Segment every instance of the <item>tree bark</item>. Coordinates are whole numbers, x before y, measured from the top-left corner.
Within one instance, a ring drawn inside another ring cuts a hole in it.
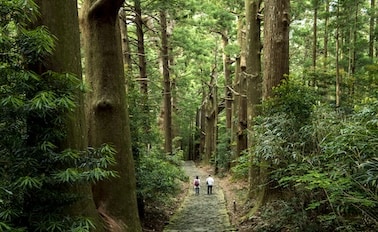
[[[107,231],[141,231],[141,227],[137,208],[135,174],[133,157],[131,152],[130,131],[125,86],[125,82],[122,57],[121,42],[119,27],[117,22],[118,12],[123,3],[123,0],[85,0],[83,6],[83,23],[84,47],[86,67],[86,78],[89,83],[92,90],[88,96],[87,101],[87,105],[89,128],[89,145],[97,147],[105,143],[113,145],[116,150],[115,156],[117,164],[109,168],[118,172],[119,177],[102,181],[92,187],[96,205],[99,211],[102,215],[107,225]]]
[[[51,33],[55,36],[56,40],[54,52],[45,62],[43,70],[39,70],[40,73],[50,70],[60,73],[71,73],[81,80],[82,74],[80,47],[80,39],[78,19],[77,0],[67,1],[61,1],[37,0],[40,12],[40,17],[37,23],[41,25],[45,25]],[[87,129],[86,125],[84,107],[84,98],[83,93],[78,91],[77,94],[77,106],[74,112],[67,116],[67,136],[65,141],[61,145],[61,150],[68,149],[85,150],[88,145],[88,141],[86,133]],[[74,216],[88,217],[92,219],[96,227],[96,231],[103,231],[101,221],[96,209],[92,196],[90,183],[78,186],[72,186],[70,190],[75,194],[85,196],[74,204],[70,205],[67,209],[67,213]]]
[[[290,1],[288,0],[277,1],[273,0],[265,0],[264,27],[264,62],[263,99],[266,99],[272,96],[272,89],[280,84],[283,79],[289,74],[289,25],[290,21],[289,16]]]
[[[262,93],[261,86],[262,88],[261,67],[261,50],[260,27],[261,21],[259,17],[259,12],[261,1],[259,0],[245,0],[246,14],[246,21],[247,27],[246,34],[246,67],[247,87],[248,103],[247,108],[248,120],[247,124],[249,132],[253,133],[253,120],[259,113],[257,109],[261,103]],[[249,173],[249,195],[253,197],[257,196],[256,191],[259,187],[261,178],[260,173],[260,167],[255,165],[251,160],[251,163]],[[248,138],[248,147],[253,146],[253,140]]]
[[[131,73],[132,67],[131,53],[130,46],[130,41],[128,35],[128,29],[126,12],[125,8],[122,7],[119,12],[120,23],[120,27],[122,42],[122,51],[123,57],[124,69],[126,73],[126,75],[130,76],[129,73]],[[126,81],[130,81],[131,78],[127,78]],[[126,83],[126,86],[128,86],[128,83]]]
[[[236,152],[237,156],[240,156],[242,152],[246,150],[248,145],[247,142],[247,88],[246,65],[246,36],[242,32],[241,39],[241,44],[240,67],[240,71],[238,77],[239,78],[238,87],[239,94],[238,99],[238,123],[237,130],[236,135],[237,133],[237,139]]]
[[[313,36],[312,53],[312,61],[313,71],[316,71],[317,52],[317,29],[318,11],[318,0],[314,0],[314,10],[313,27]],[[315,86],[315,79],[313,85]]]
[[[162,48],[161,49],[162,69],[164,89],[163,95],[164,105],[164,129],[165,153],[171,155],[172,153],[172,102],[171,85],[169,65],[169,52],[168,43],[167,22],[166,13],[163,9],[160,12],[161,37],[161,44]]]
[[[147,104],[148,100],[148,86],[147,69],[146,58],[144,40],[143,22],[142,17],[141,1],[139,0],[134,0],[135,15],[136,32],[137,38],[137,43],[138,59],[140,79],[139,78],[141,92],[143,95],[145,99],[144,100],[144,104]]]
[[[221,33],[222,38],[223,54],[223,66],[225,81],[225,101],[226,121],[226,127],[227,129],[231,129],[232,117],[232,94],[231,89],[230,89],[232,85],[231,74],[230,63],[231,65],[231,59],[229,54],[226,54],[226,49],[229,43],[229,40],[227,31],[223,31],[225,32]]]
[[[324,60],[323,67],[326,68],[327,68],[328,64],[328,41],[329,35],[328,31],[329,25],[329,10],[330,6],[329,4],[329,0],[325,0],[325,8],[324,31]]]
[[[338,23],[336,26],[336,36],[335,40],[336,44],[336,53],[335,58],[336,72],[335,91],[335,106],[338,107],[340,106],[341,91],[340,87],[341,83],[340,68],[339,60],[340,52],[340,38],[339,40],[340,34],[340,26]],[[337,16],[336,14],[337,20],[336,19],[337,23],[339,19],[339,13],[340,9],[339,2],[337,2]]]
[[[244,34],[245,34],[243,29],[244,27],[243,20],[244,22],[243,17],[239,17],[238,19],[237,34],[237,44],[241,47],[241,51],[239,55],[236,59],[235,72],[235,77],[233,83],[233,94],[232,115],[234,115],[234,119],[232,124],[231,133],[231,142],[232,156],[232,160],[236,160],[239,156],[240,154],[238,150],[238,137],[239,117],[240,87],[241,65],[241,61],[243,52]]]
[[[374,55],[374,47],[376,37],[375,34],[376,16],[375,4],[375,0],[370,0],[370,13],[369,32],[369,56],[371,60],[372,61],[373,61]]]

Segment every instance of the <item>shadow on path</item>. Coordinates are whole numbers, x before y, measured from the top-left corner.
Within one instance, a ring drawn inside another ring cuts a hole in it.
[[[207,195],[207,187],[205,181],[208,175],[208,174],[197,168],[196,167],[193,161],[186,161],[183,167],[189,178],[191,184],[197,174],[201,178],[200,195],[195,195],[192,183],[188,190],[188,192],[180,208],[175,213],[166,227],[165,226],[164,232],[193,232],[198,231],[205,232],[220,232],[235,231],[235,230],[230,223],[229,217],[227,211],[224,195],[222,189],[217,185],[218,179],[214,177],[215,181],[212,195]]]

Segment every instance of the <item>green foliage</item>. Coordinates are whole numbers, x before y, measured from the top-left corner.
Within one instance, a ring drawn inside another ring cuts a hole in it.
[[[269,180],[271,187],[286,191],[288,198],[276,203],[281,207],[267,205],[262,210],[262,217],[271,220],[270,224],[258,223],[259,231],[275,231],[279,228],[285,228],[298,231],[371,231],[377,228],[378,203],[376,178],[377,162],[376,158],[378,130],[376,116],[378,112],[377,102],[372,100],[362,104],[356,105],[354,113],[348,117],[342,117],[330,109],[324,106],[313,107],[308,100],[314,97],[300,94],[304,91],[297,91],[297,87],[292,91],[281,86],[282,92],[275,95],[282,100],[272,99],[266,107],[265,115],[257,120],[254,137],[256,144],[253,148],[252,155],[254,165],[264,165],[268,161],[270,173]],[[278,220],[271,219],[273,214],[279,214]],[[297,197],[294,203],[292,196]],[[301,108],[305,111],[300,113]],[[296,108],[295,104],[301,106]],[[307,223],[309,227],[304,227]]]
[[[93,183],[104,178],[116,177],[117,173],[110,171],[109,167],[115,163],[114,154],[114,149],[107,145],[97,148],[90,148],[85,151],[69,150],[62,150],[59,146],[66,137],[66,123],[68,114],[74,110],[77,103],[76,94],[83,84],[75,75],[57,73],[50,71],[39,75],[28,69],[43,61],[53,50],[54,39],[43,26],[32,29],[27,27],[36,16],[36,5],[31,1],[17,0],[8,1],[2,0],[0,4],[0,11],[2,15],[0,22],[0,141],[0,231],[91,231],[94,226],[89,218],[72,217],[67,212],[67,207],[83,197],[73,193],[72,189],[83,184]]]
[[[228,171],[230,168],[231,162],[232,160],[230,144],[230,130],[228,130],[225,126],[225,118],[223,117],[219,119],[218,126],[218,132],[219,134],[217,146],[217,153],[213,159],[214,165],[222,171]]]
[[[251,153],[246,153],[248,154],[243,154],[236,160],[232,162],[235,162],[237,164],[231,168],[232,176],[233,178],[237,179],[241,179],[248,180],[250,167],[251,161]]]
[[[171,162],[172,159],[177,160],[177,159],[182,160],[182,157],[176,158],[166,155],[162,153],[154,152],[146,154],[141,154],[138,161],[136,170],[137,176],[137,190],[139,195],[149,204],[154,203],[161,204],[167,202],[170,197],[174,196],[181,187],[180,180],[182,181],[187,180],[183,173],[181,169],[176,165]]]

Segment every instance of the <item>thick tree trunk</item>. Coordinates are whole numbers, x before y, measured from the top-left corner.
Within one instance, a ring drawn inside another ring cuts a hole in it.
[[[262,92],[261,88],[262,86],[261,69],[261,51],[260,28],[260,24],[261,24],[259,16],[258,16],[260,5],[261,0],[246,0],[246,22],[247,26],[246,35],[246,65],[247,91],[247,112],[248,118],[247,122],[248,128],[251,132],[253,125],[253,121],[255,117],[259,114],[258,107],[261,103],[262,96]],[[252,144],[250,140],[247,141],[249,142],[248,146],[251,146]]]
[[[272,96],[272,89],[280,84],[283,79],[289,74],[289,25],[290,21],[289,16],[290,0],[284,0],[280,1],[272,0],[265,0],[264,25],[264,65],[263,98],[266,99]]]
[[[245,34],[243,29],[244,27],[243,21],[244,21],[242,17],[238,17],[237,41],[238,45],[242,48],[239,57],[238,56],[236,60],[235,71],[235,78],[233,84],[233,98],[232,111],[232,115],[234,115],[234,119],[232,124],[231,137],[232,160],[238,159],[236,158],[240,156],[238,146],[239,148],[238,143],[239,143],[238,139],[239,117],[239,113],[240,91],[240,86],[241,66],[241,62],[244,51],[243,46],[245,38],[244,34]]]
[[[253,120],[259,113],[257,109],[261,102],[262,94],[261,87],[262,83],[261,72],[261,50],[260,27],[261,21],[259,17],[260,0],[245,0],[246,8],[246,23],[247,27],[246,38],[246,68],[248,104],[247,108],[248,120],[247,125],[249,131],[253,133]],[[257,190],[261,184],[260,167],[255,165],[251,160],[251,163],[249,173],[249,189],[251,197],[256,197]],[[248,147],[253,146],[252,139],[248,139]]]
[[[290,0],[284,0],[280,1],[272,0],[265,0],[264,25],[264,68],[263,91],[263,98],[267,99],[273,96],[272,89],[280,84],[283,79],[289,74],[289,18]],[[259,167],[251,168],[251,183],[250,196],[255,200],[255,204],[252,213],[256,212],[260,207],[266,203],[274,192],[274,190],[269,188],[269,179],[268,175],[267,164],[261,163]]]
[[[98,210],[102,215],[107,225],[107,231],[141,231],[140,221],[138,215],[136,196],[136,189],[134,163],[131,151],[130,132],[125,86],[125,82],[122,58],[121,39],[117,20],[118,12],[123,3],[123,0],[86,0],[83,6],[83,21],[84,47],[86,62],[86,77],[92,90],[88,96],[87,104],[89,128],[89,145],[97,147],[105,143],[113,145],[116,150],[116,157],[117,164],[109,168],[118,172],[119,177],[99,182],[93,188],[94,197]]]
[[[237,156],[240,156],[242,152],[246,150],[248,145],[247,142],[247,103],[248,105],[247,98],[247,87],[246,64],[246,35],[242,34],[241,42],[241,46],[240,69],[239,82],[239,86],[238,109],[238,128],[236,133],[237,135],[237,143],[236,152]]]
[[[44,70],[38,70],[42,72],[49,70],[61,73],[71,73],[82,79],[82,73],[80,47],[80,40],[77,5],[77,1],[61,1],[37,0],[36,3],[38,4],[41,16],[38,23],[47,26],[49,30],[56,38],[54,53],[50,56],[44,64],[45,66]],[[68,149],[85,150],[88,144],[86,133],[87,129],[85,121],[84,104],[84,100],[82,92],[77,92],[77,106],[75,110],[71,115],[67,115],[67,136],[65,141],[61,145],[61,149]],[[92,219],[96,227],[96,231],[103,231],[100,218],[97,212],[92,196],[90,183],[78,186],[72,186],[71,191],[84,197],[74,204],[70,205],[66,212],[74,216],[88,217]]]
[[[162,66],[163,82],[164,90],[163,94],[164,108],[164,128],[165,152],[168,154],[172,154],[172,102],[171,85],[169,65],[169,54],[168,43],[167,22],[166,13],[163,9],[160,13],[161,35],[161,47],[162,45],[161,52]]]

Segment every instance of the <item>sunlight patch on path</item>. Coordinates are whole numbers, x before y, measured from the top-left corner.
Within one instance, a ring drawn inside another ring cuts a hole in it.
[[[188,192],[181,206],[172,217],[168,225],[165,227],[164,232],[194,232],[198,231],[205,232],[218,232],[235,231],[235,230],[230,223],[229,217],[227,211],[225,199],[222,189],[217,184],[217,180],[215,177],[215,184],[212,195],[207,195],[207,190],[205,181],[208,175],[208,174],[196,168],[194,162],[190,161],[186,161],[183,166],[185,172],[189,177],[190,184],[194,180],[195,176],[199,176],[201,180],[201,187],[199,195],[195,195],[194,190],[192,185],[189,186]]]

